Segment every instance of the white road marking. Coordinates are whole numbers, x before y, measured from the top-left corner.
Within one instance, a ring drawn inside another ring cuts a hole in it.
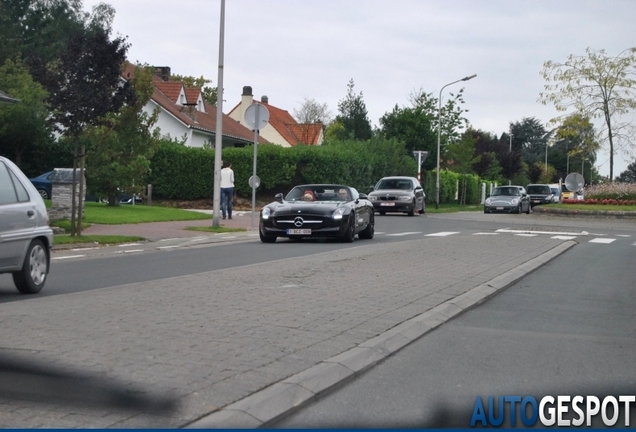
[[[621,237],[628,238],[632,236],[630,235],[620,235],[620,234],[616,236]]]
[[[130,250],[118,251],[114,252],[117,254],[126,253],[141,252],[145,251],[142,249],[137,249],[135,250]]]
[[[220,238],[227,239],[233,239],[237,237],[238,236],[225,236]]]
[[[613,242],[617,239],[607,238],[597,238],[589,241],[591,243],[595,243],[608,244]]]
[[[473,233],[473,235],[498,235],[498,233],[490,232],[480,232],[476,233]]]
[[[566,240],[571,240],[576,238],[576,236],[571,236],[559,235],[557,236],[550,237],[553,239]]]
[[[59,260],[68,259],[84,257],[87,255],[70,255],[72,256],[54,257],[51,259],[55,260]]]
[[[387,234],[387,236],[404,236],[409,235],[420,234],[423,232],[403,232],[401,233]]]
[[[137,246],[142,245],[139,243],[128,243],[126,244],[119,244],[116,246],[120,247]]]
[[[543,231],[523,230],[499,229],[495,232],[507,233],[520,234],[534,234],[559,235],[582,236],[586,236],[590,234],[585,231],[577,232],[579,233],[571,232],[559,232]]]
[[[437,232],[439,233],[434,233],[426,235],[424,236],[447,236],[455,234],[457,234],[460,232]]]
[[[177,248],[180,246],[178,245],[173,245],[169,246],[164,246],[158,247],[155,249],[163,250],[161,249],[166,249]]]
[[[100,247],[89,247],[85,248],[78,248],[70,249],[70,251],[80,251],[89,250],[100,249]]]
[[[520,233],[516,234],[513,235],[517,236],[521,236],[532,237],[538,236],[538,234],[524,233]]]

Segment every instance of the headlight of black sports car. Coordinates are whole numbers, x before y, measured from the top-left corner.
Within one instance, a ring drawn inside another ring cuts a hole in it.
[[[343,216],[346,209],[344,206],[340,206],[342,207],[338,207],[334,212],[332,216],[334,220],[338,220],[342,219]]]
[[[269,207],[264,207],[262,211],[261,217],[264,219],[268,219],[270,215],[271,211]]]

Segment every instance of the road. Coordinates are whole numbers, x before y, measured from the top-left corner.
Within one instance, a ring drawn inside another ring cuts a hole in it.
[[[156,280],[289,258],[336,251],[346,247],[364,247],[368,241],[358,239],[351,245],[344,245],[336,241],[324,241],[314,240],[298,242],[281,239],[273,245],[262,244],[254,233],[225,236],[235,239],[220,243],[206,244],[205,236],[181,240],[178,244],[148,243],[136,243],[113,247],[64,251],[57,251],[53,254],[51,271],[45,289],[36,296],[20,296],[14,288],[10,275],[0,275],[0,302],[17,301],[134,283]],[[522,230],[546,232],[560,232],[574,234],[585,232],[593,234],[584,237],[601,237],[616,234],[630,235],[636,228],[629,221],[579,220],[531,215],[489,215],[475,213],[444,214],[409,217],[401,215],[377,216],[376,221],[376,235],[372,243],[388,243],[406,241],[437,233],[455,233],[465,235],[480,233],[494,233],[498,230]],[[504,235],[515,233],[500,233]]]
[[[602,399],[606,395],[634,394],[636,386],[636,294],[633,269],[636,264],[636,234],[630,229],[613,230],[589,221],[586,227],[590,233],[603,234],[579,238],[578,245],[489,301],[441,326],[340,389],[324,397],[277,424],[280,428],[332,428],[336,427],[399,428],[452,426],[468,428],[477,395],[487,402],[488,396],[516,395],[541,397],[545,395],[595,395]],[[595,417],[595,427],[603,427],[600,416]],[[632,428],[636,409],[633,403],[631,411]],[[624,415],[620,416],[618,425],[624,425]]]

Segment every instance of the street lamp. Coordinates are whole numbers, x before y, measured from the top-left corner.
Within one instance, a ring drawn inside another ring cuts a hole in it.
[[[511,169],[512,161],[511,151],[512,143],[512,136],[513,136],[512,132],[510,132],[509,137],[509,161],[510,167]],[[509,180],[509,185],[511,185],[511,177]]]
[[[453,84],[457,83],[461,81],[467,81],[478,76],[475,74],[465,77],[459,80],[450,83],[443,86],[440,90],[438,102],[438,121],[437,130],[438,134],[437,141],[437,160],[436,183],[436,209],[440,208],[439,207],[439,202],[440,180],[440,159],[441,125],[441,101],[442,93],[443,89]]]

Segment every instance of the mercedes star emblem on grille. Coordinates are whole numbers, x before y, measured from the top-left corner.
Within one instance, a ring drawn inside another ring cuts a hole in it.
[[[297,228],[298,227],[302,226],[304,221],[302,217],[296,217],[294,220],[294,224]]]

